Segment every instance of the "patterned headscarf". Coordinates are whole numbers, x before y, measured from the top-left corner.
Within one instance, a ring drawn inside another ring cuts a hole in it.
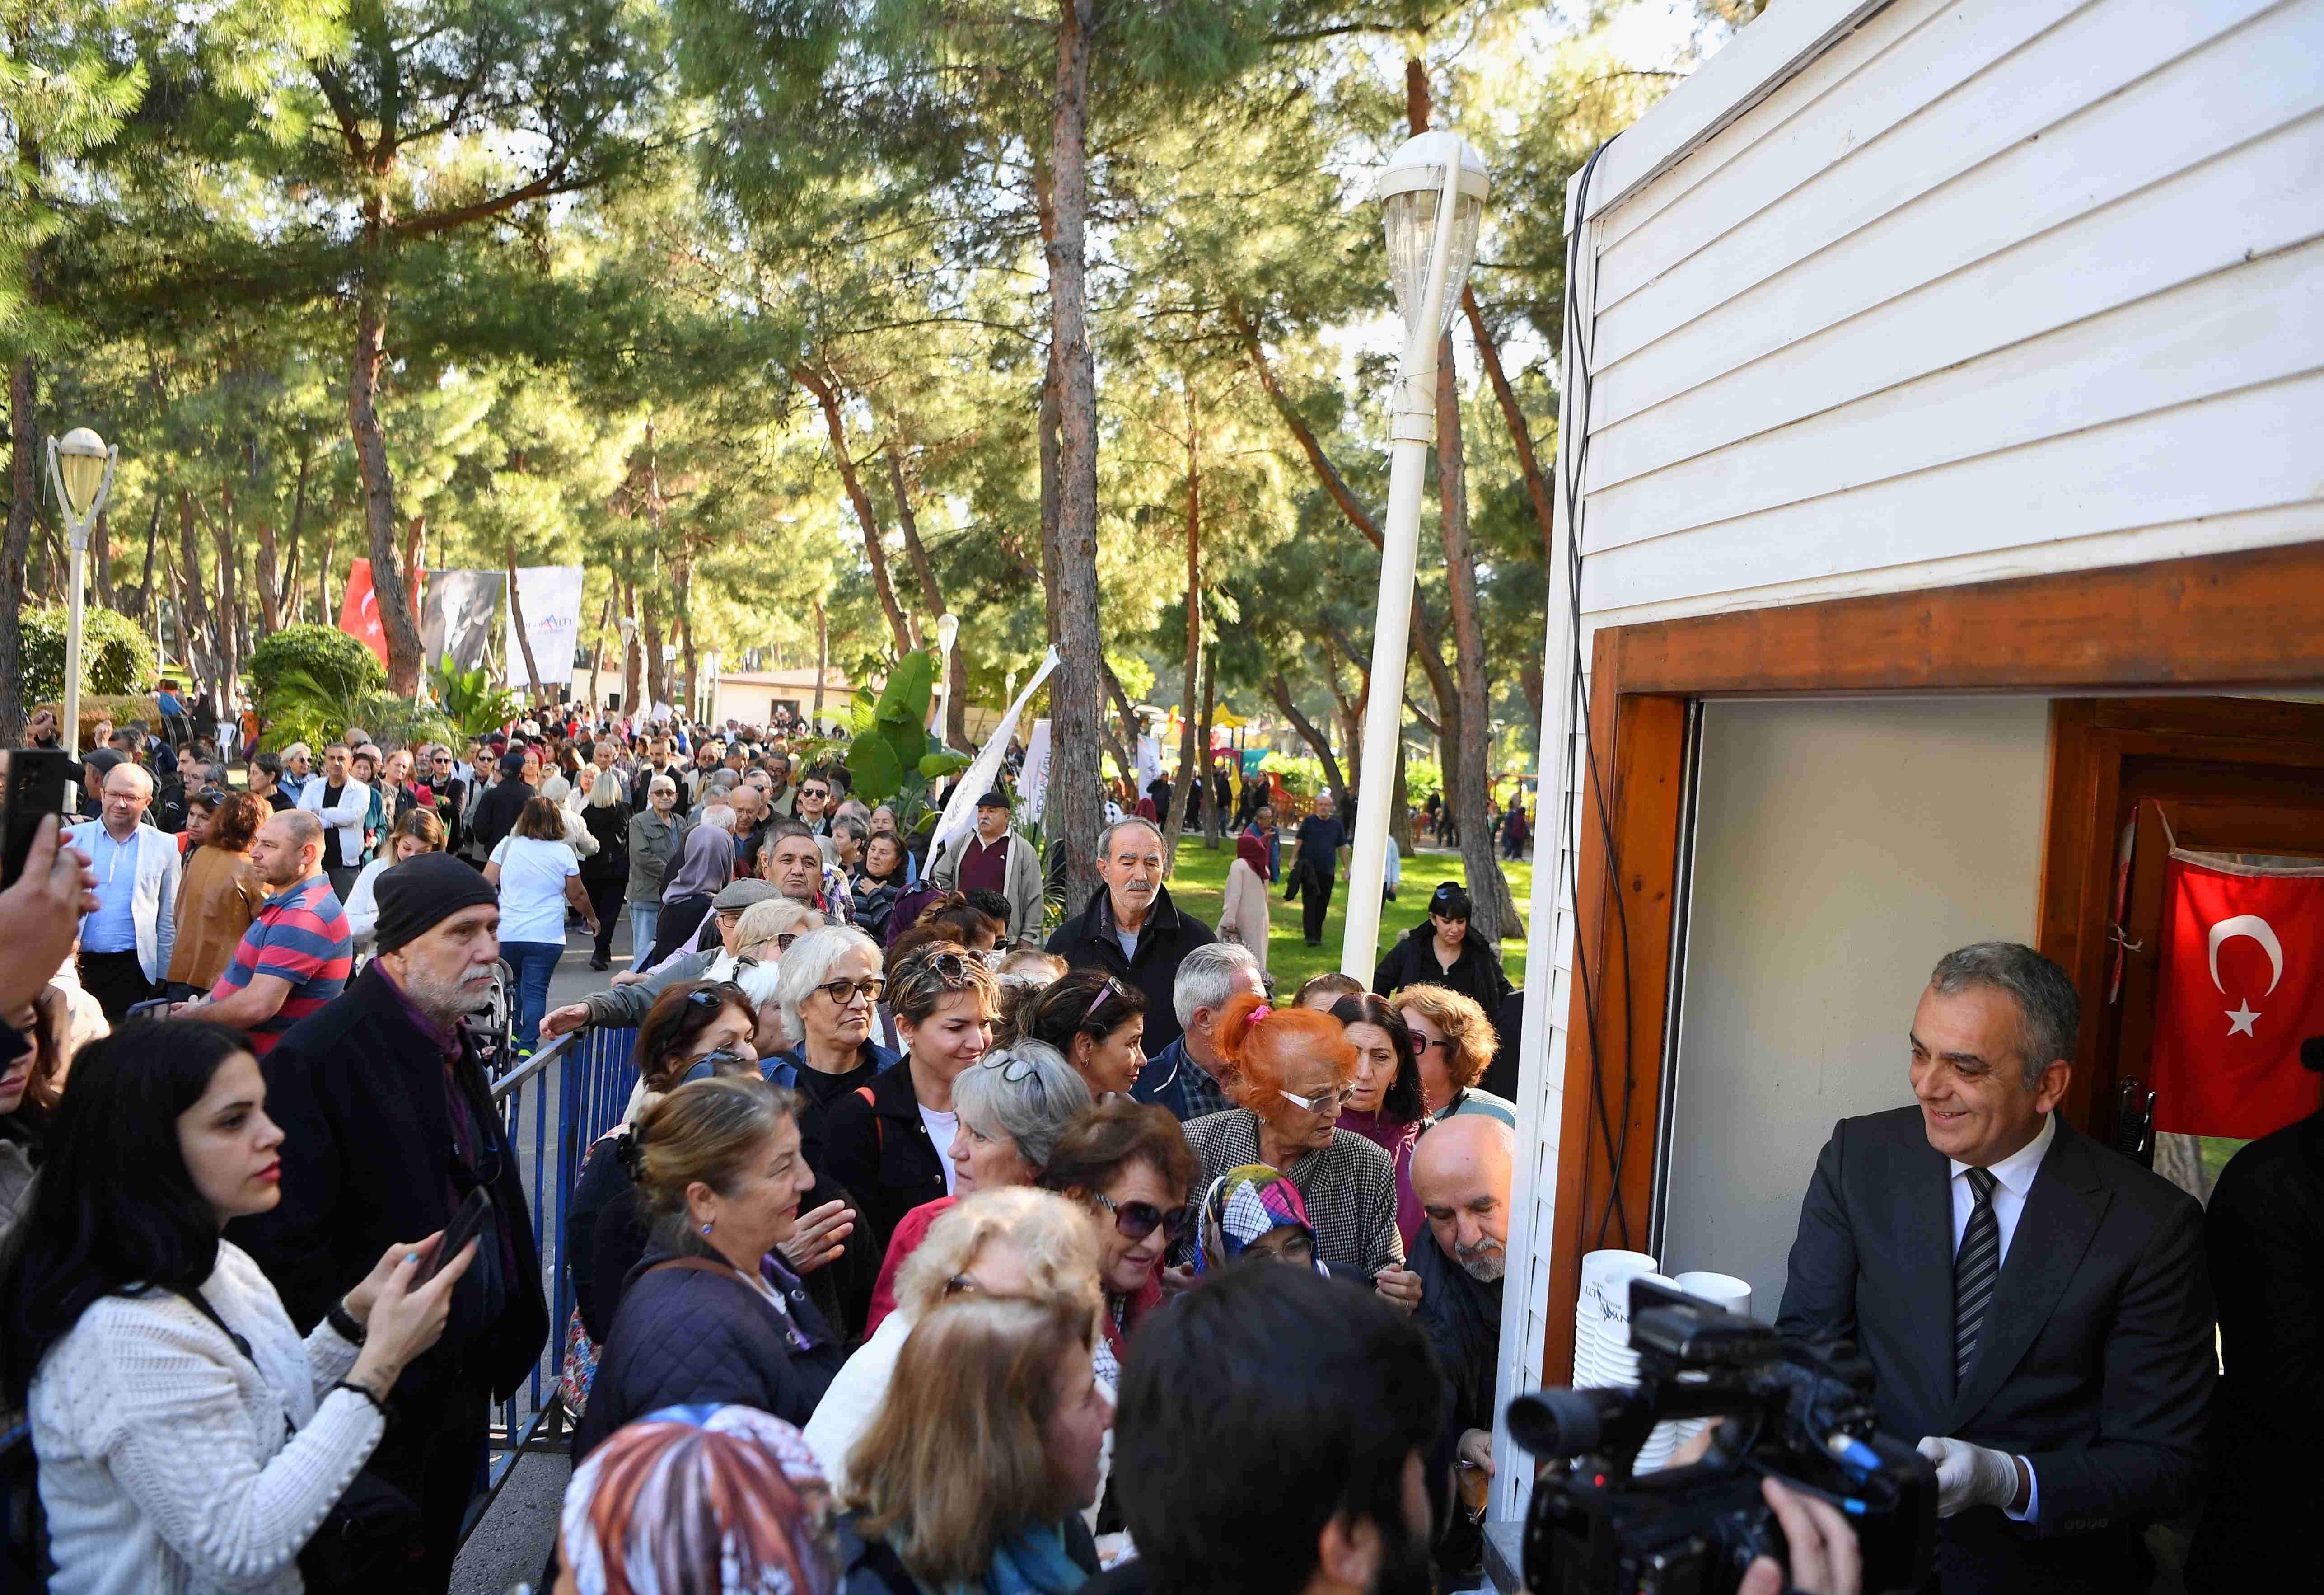
[[[621,1429],[594,1451],[570,1481],[560,1518],[562,1553],[584,1595],[835,1595],[839,1581],[832,1539],[829,1488],[813,1451],[798,1431],[765,1413],[740,1405],[697,1405],[664,1408]]]
[[[1237,1167],[1213,1182],[1204,1199],[1194,1263],[1198,1273],[1222,1266],[1241,1256],[1256,1239],[1279,1228],[1296,1228],[1306,1235],[1312,1252],[1316,1239],[1297,1187],[1277,1169],[1261,1164]],[[1319,1259],[1314,1266],[1319,1273],[1329,1272]]]

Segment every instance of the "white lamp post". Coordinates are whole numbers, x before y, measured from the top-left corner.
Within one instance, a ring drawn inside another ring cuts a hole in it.
[[[117,446],[108,447],[93,430],[77,427],[60,438],[50,438],[48,458],[52,487],[66,509],[69,544],[69,595],[62,735],[63,747],[69,756],[78,757],[78,724],[85,602],[86,555],[90,531],[109,496],[117,460]]]
[[[623,687],[623,709],[625,712],[633,709],[628,699],[628,677],[634,638],[638,630],[638,622],[631,616],[623,615],[617,617],[616,626],[622,639],[622,665],[620,673]]]
[[[702,672],[707,682],[697,685],[698,704],[694,712],[698,723],[706,723],[715,717],[717,689],[723,655],[716,649],[704,652],[701,661]]]
[[[936,687],[936,736],[940,746],[945,744],[946,712],[949,700],[949,665],[960,623],[957,614],[947,612],[939,617],[936,629],[940,657],[940,665]]]
[[[1460,135],[1442,131],[1419,134],[1398,148],[1373,190],[1382,209],[1393,287],[1406,334],[1396,393],[1390,491],[1384,536],[1370,680],[1385,687],[1370,694],[1363,744],[1384,754],[1363,761],[1349,883],[1342,971],[1368,983],[1375,967],[1397,743],[1400,732],[1419,518],[1427,458],[1434,440],[1438,343],[1450,326],[1475,254],[1489,177],[1479,155]]]

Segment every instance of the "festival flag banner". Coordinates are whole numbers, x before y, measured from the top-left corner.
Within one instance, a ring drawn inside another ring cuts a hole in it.
[[[1028,825],[1038,826],[1044,814],[1051,755],[1050,720],[1044,719],[1036,721],[1029,735],[1019,780],[1019,790],[1025,804],[1025,814]]]
[[[523,681],[523,648],[517,633],[515,613],[520,607],[540,682],[545,685],[568,684],[572,679],[583,594],[584,572],[581,567],[533,567],[516,570],[515,599],[505,623],[505,667],[513,681]]]
[[[962,774],[930,839],[927,856],[931,867],[949,849],[961,845],[973,826],[975,801],[997,784],[1001,767],[1025,706],[1061,662],[1055,646],[1049,649],[1040,667],[991,732],[975,759]]]
[[[2155,1125],[2157,1131],[2256,1139],[2307,1115],[2317,1107],[2317,1080],[2298,1063],[2301,1040],[2324,1033],[2324,867],[2267,868],[2242,866],[2225,858],[2173,849],[2167,861],[2160,982],[2149,1084],[2156,1093]]]
[[[428,571],[421,618],[422,660],[431,670],[448,657],[455,669],[467,672],[482,664],[486,657],[494,614],[502,600],[506,580],[503,570],[446,570]]]
[[[352,561],[349,576],[345,588],[337,628],[363,642],[384,667],[389,660],[372,579],[370,560],[357,557]]]

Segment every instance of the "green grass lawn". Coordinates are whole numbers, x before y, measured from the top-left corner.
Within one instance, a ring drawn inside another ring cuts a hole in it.
[[[1309,976],[1337,969],[1345,932],[1346,882],[1342,880],[1327,913],[1323,947],[1306,948],[1301,937],[1300,904],[1284,901],[1280,882],[1270,887],[1270,936],[1268,969],[1285,996]],[[1226,874],[1235,856],[1230,842],[1214,853],[1206,849],[1198,832],[1183,838],[1167,888],[1180,909],[1214,926],[1221,913]],[[1458,852],[1428,850],[1405,858],[1402,885],[1397,900],[1384,904],[1375,962],[1404,931],[1423,921],[1428,898],[1440,880],[1464,878]],[[1523,906],[1531,904],[1533,861],[1503,861],[1502,868],[1515,899]],[[1504,966],[1513,984],[1523,983],[1526,944],[1521,930],[1501,943]],[[1286,864],[1291,849],[1286,837]]]

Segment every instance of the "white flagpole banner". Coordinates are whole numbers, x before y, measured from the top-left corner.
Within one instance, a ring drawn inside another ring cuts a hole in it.
[[[1160,749],[1157,739],[1151,736],[1140,736],[1135,756],[1140,791],[1132,794],[1130,805],[1134,808],[1136,799],[1143,794],[1145,788],[1160,776],[1162,772]]]
[[[1050,720],[1044,719],[1036,721],[1029,736],[1019,781],[1019,792],[1026,804],[1026,817],[1028,824],[1038,826],[1045,810],[1051,752]]]
[[[427,572],[421,625],[423,659],[430,670],[447,658],[460,671],[473,670],[484,663],[489,648],[490,630],[505,586],[505,573],[499,570],[433,570]]]
[[[512,606],[505,626],[505,658],[521,665],[524,653],[515,630],[514,609],[521,606],[535,663],[544,685],[569,683],[572,678],[583,593],[584,572],[581,567],[534,567],[517,570],[516,605]]]
[[[964,773],[931,838],[927,857],[931,866],[973,829],[976,800],[995,785],[1001,766],[1020,716],[1027,703],[1061,661],[1054,646],[1047,653],[1040,667],[990,734],[976,758]]]

